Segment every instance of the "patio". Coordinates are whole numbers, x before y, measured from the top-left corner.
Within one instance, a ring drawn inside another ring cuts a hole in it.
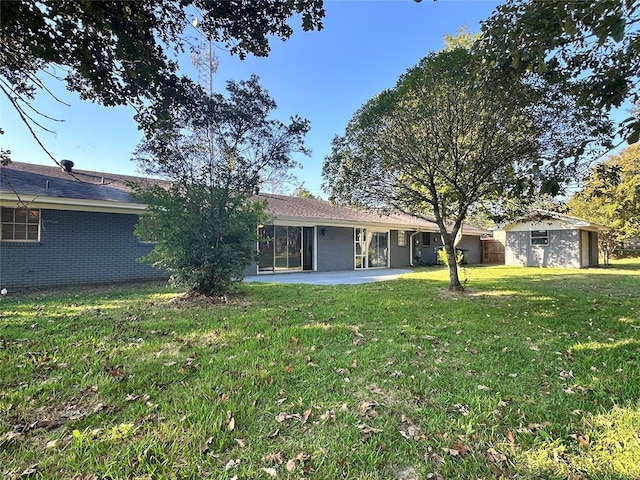
[[[322,272],[304,272],[272,274],[266,274],[255,276],[245,277],[244,282],[284,283],[295,284],[331,285],[350,284],[358,284],[392,280],[412,271],[408,269],[394,269],[386,268],[384,269],[375,269],[344,271]]]

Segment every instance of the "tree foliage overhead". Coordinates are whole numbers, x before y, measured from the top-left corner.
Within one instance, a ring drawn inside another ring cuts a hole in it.
[[[17,0],[0,2],[0,89],[32,131],[39,121],[37,113],[29,109],[37,90],[44,89],[43,72],[66,83],[68,89],[79,93],[82,98],[108,106],[130,104],[139,110],[139,120],[147,131],[154,128],[154,122],[163,117],[173,105],[189,95],[196,87],[188,78],[178,76],[178,65],[172,53],[180,53],[189,47],[185,31],[192,22],[194,10],[200,18],[198,28],[204,36],[227,47],[232,54],[265,56],[270,52],[269,41],[272,36],[287,40],[293,31],[287,20],[294,15],[300,14],[303,30],[321,29],[324,12],[322,0],[298,1],[255,0],[149,0],[117,1]],[[154,103],[154,109],[145,109],[150,102]]]
[[[295,153],[309,153],[303,143],[309,128],[308,121],[294,116],[288,124],[270,117],[277,104],[260,85],[257,77],[252,76],[248,81],[227,82],[227,95],[216,94],[202,98],[197,105],[186,105],[174,112],[173,119],[144,140],[137,149],[135,159],[143,172],[161,176],[171,181],[169,189],[159,185],[138,189],[138,195],[148,206],[148,211],[140,217],[135,233],[142,239],[156,242],[154,250],[144,259],[153,265],[168,269],[176,283],[205,295],[226,294],[233,282],[241,279],[256,253],[257,225],[266,221],[265,205],[252,196],[263,175],[281,173],[296,165]]]
[[[395,88],[381,93],[369,101],[354,114],[343,135],[334,139],[332,149],[323,166],[324,186],[332,200],[365,207],[394,210],[437,221],[449,258],[451,289],[461,289],[457,274],[454,245],[468,211],[472,205],[510,195],[532,195],[544,188],[556,191],[567,176],[575,174],[574,141],[589,134],[590,128],[581,129],[578,111],[567,107],[559,113],[541,100],[548,97],[559,103],[561,97],[549,96],[534,85],[518,83],[509,88],[480,81],[477,60],[468,50],[459,48],[430,55],[400,78]]]
[[[600,244],[605,254],[622,245],[625,240],[640,236],[640,142],[629,146],[618,154],[610,157],[604,162],[593,167],[583,189],[576,193],[567,203],[570,214],[611,228],[608,232],[599,234]]]
[[[556,83],[577,98],[580,103],[590,107],[596,112],[607,111],[620,106],[626,101],[637,103],[640,99],[640,3],[635,0],[591,0],[569,1],[543,0],[509,0],[499,6],[489,20],[483,24],[481,50],[492,70],[510,80],[531,72],[544,76],[547,81]],[[640,136],[640,119],[636,114],[623,122],[622,131],[630,144],[637,142]]]

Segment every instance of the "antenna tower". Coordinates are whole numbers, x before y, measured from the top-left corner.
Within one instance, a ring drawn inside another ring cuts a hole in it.
[[[213,49],[212,41],[201,38],[199,42],[197,52],[193,52],[191,55],[191,60],[197,71],[198,75],[198,84],[206,90],[210,97],[213,93],[213,78],[214,74],[217,70],[219,62],[218,58]],[[194,27],[197,28],[197,24],[194,20]]]

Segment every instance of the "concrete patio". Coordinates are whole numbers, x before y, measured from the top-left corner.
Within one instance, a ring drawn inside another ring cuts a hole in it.
[[[391,280],[396,279],[402,275],[412,271],[408,269],[370,269],[363,270],[324,272],[303,272],[270,274],[266,274],[248,277],[244,278],[244,282],[283,283],[294,284],[330,285],[351,284],[359,284]]]

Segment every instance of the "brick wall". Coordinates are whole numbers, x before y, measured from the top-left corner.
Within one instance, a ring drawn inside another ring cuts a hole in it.
[[[350,270],[354,270],[354,228],[318,226],[317,249],[317,271],[329,271]],[[325,234],[321,234],[324,230]]]
[[[136,260],[150,251],[153,245],[140,243],[132,233],[137,219],[136,215],[85,212],[54,210],[41,210],[41,242],[0,242],[0,287],[10,289],[51,287],[162,279],[168,278],[165,273]]]

